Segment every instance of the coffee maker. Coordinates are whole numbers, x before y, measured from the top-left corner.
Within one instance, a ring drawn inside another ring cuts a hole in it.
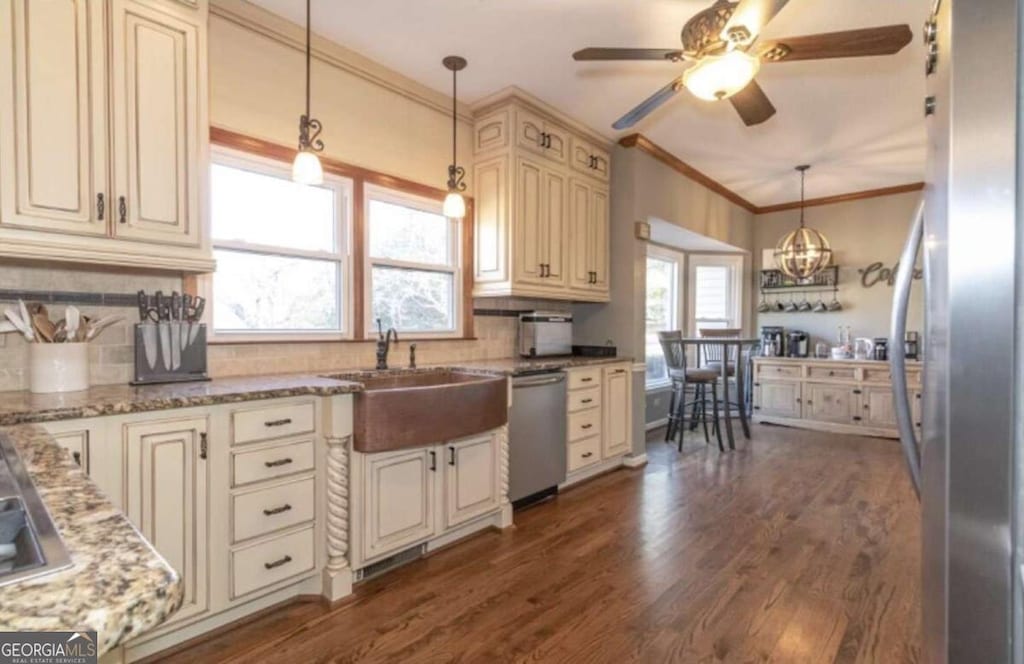
[[[787,336],[787,342],[786,355],[789,357],[803,358],[809,356],[810,335],[806,332],[798,330],[790,330]]]
[[[780,326],[761,326],[761,355],[768,357],[779,357],[784,356],[785,352],[784,341],[784,328]]]

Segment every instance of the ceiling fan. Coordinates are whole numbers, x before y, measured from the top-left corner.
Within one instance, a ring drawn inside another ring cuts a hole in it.
[[[574,52],[573,59],[579,61],[650,60],[692,63],[685,72],[620,118],[612,126],[616,131],[629,128],[673,97],[684,87],[699,98],[710,101],[728,99],[747,126],[760,124],[774,115],[777,111],[754,78],[763,63],[896,54],[912,40],[912,31],[905,24],[792,37],[758,42],[757,37],[770,20],[787,4],[788,0],[717,0],[712,6],[694,15],[684,26],[681,35],[683,49],[615,48],[590,47]]]

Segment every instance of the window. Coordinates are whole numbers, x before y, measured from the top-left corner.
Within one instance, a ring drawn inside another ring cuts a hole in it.
[[[365,189],[366,209],[366,332],[376,332],[376,320],[380,319],[384,329],[394,327],[397,331],[423,336],[455,336],[460,334],[461,271],[458,221],[442,215],[442,202],[368,184]]]
[[[743,256],[723,255],[701,255],[689,254],[689,299],[691,303],[688,329],[696,336],[701,328],[741,328],[742,271]]]
[[[680,301],[681,291],[680,284],[682,255],[654,247],[648,249],[646,268],[645,354],[646,360],[646,383],[648,390],[669,384],[666,364],[657,332],[680,329]]]
[[[289,335],[349,335],[349,227],[352,181],[327,174],[323,185],[312,187],[291,182],[290,165],[217,147],[214,151],[211,169],[211,230],[217,267],[212,284],[212,320],[215,335]]]

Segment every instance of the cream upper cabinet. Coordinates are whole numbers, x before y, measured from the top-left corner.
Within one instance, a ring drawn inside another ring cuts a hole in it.
[[[600,140],[572,121],[517,92],[484,103],[478,110],[474,130],[475,154],[475,297],[516,296],[598,302],[609,300],[609,232],[610,204],[607,182],[608,152],[598,146]],[[582,147],[587,165],[602,163],[599,168],[582,168],[573,162],[574,145]]]
[[[607,295],[609,287],[609,247],[608,243],[609,227],[609,203],[607,190],[574,177],[571,182],[569,239],[570,285],[574,289]]]
[[[211,271],[214,265],[207,231],[208,146],[206,34],[206,1],[150,0],[7,0],[0,10],[0,43],[11,46],[0,50],[0,257],[68,261],[186,271]]]
[[[573,136],[571,140],[570,163],[571,167],[578,172],[589,176],[606,183],[610,176],[610,157],[607,151],[596,147],[591,143],[583,139]]]
[[[43,0],[10,0],[4,3],[0,25],[0,91],[0,227],[34,229],[43,231],[89,235],[106,235],[109,209],[107,202],[106,77],[104,51],[104,2]]]
[[[209,538],[207,520],[210,512],[207,427],[207,417],[133,422],[123,424],[123,441],[127,463],[127,513],[129,518],[156,549],[181,576],[184,587],[184,599],[182,607],[166,624],[187,619],[207,611],[209,607],[208,569],[209,563]]]
[[[115,234],[119,237],[162,243],[199,245],[199,197],[195,186],[189,184],[198,180],[198,171],[205,167],[200,160],[200,133],[208,130],[200,121],[199,106],[194,102],[200,95],[199,29],[194,23],[129,0],[118,0],[112,4],[112,105],[114,160]]]
[[[370,560],[395,552],[429,539],[435,532],[435,477],[438,471],[438,452],[434,449],[417,448],[398,452],[363,455],[364,467],[364,492],[365,508],[362,515],[363,559]]]
[[[632,399],[631,372],[628,364],[603,368],[603,391],[602,406],[604,417],[602,429],[603,438],[602,457],[607,458],[627,453],[632,449],[631,423]]]
[[[492,512],[500,507],[501,500],[500,471],[500,452],[498,435],[494,432],[484,434],[453,442],[444,446],[444,528],[451,528],[479,516]]]

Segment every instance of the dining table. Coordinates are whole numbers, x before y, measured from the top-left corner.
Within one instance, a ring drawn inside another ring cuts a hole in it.
[[[684,354],[693,346],[695,350],[696,366],[699,367],[709,354],[723,359],[720,363],[723,389],[722,401],[725,405],[724,416],[727,439],[730,450],[735,450],[735,440],[730,409],[729,370],[730,365],[735,367],[735,381],[738,394],[736,404],[745,438],[750,439],[750,430],[744,385],[746,367],[750,355],[761,342],[760,338],[732,337],[712,337],[686,337],[681,340]],[[715,351],[707,353],[708,347],[715,347]]]

